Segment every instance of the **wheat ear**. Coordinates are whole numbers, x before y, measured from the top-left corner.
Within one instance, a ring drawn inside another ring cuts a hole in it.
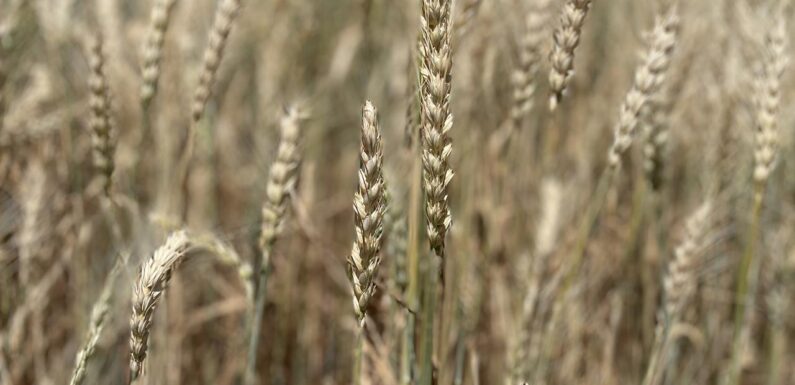
[[[550,110],[555,110],[559,104],[570,82],[574,72],[574,55],[581,38],[581,31],[593,0],[568,0],[564,6],[562,13],[559,27],[554,31],[554,45],[550,55],[551,69],[549,77],[549,82],[551,94],[549,104]]]
[[[89,124],[91,131],[92,150],[94,166],[103,181],[103,190],[106,196],[110,196],[113,174],[115,165],[114,158],[115,145],[113,135],[114,126],[111,116],[111,101],[108,83],[105,73],[105,63],[103,55],[103,45],[101,37],[95,37],[90,44],[89,55],[89,61],[90,73],[89,80],[90,96],[89,103],[91,111],[91,118]]]
[[[228,37],[241,6],[241,0],[221,0],[210,32],[207,46],[204,53],[202,66],[197,87],[195,93],[191,112],[194,123],[199,121],[203,115],[205,107],[212,91],[212,87],[221,61],[222,60]]]
[[[540,0],[529,5],[529,10],[525,16],[523,33],[521,38],[518,63],[511,77],[513,90],[512,94],[513,102],[510,112],[511,125],[513,129],[518,129],[524,119],[533,108],[533,98],[535,94],[538,69],[542,54],[542,45],[545,38],[550,14],[550,0]]]
[[[108,275],[99,298],[92,308],[88,333],[83,346],[76,356],[76,362],[69,385],[80,385],[84,382],[88,362],[94,353],[106,321],[109,310],[110,301],[115,283],[122,266],[120,258]]]
[[[358,174],[358,189],[355,194],[353,206],[356,235],[348,261],[349,274],[353,290],[353,297],[354,309],[360,327],[364,327],[364,320],[368,303],[375,291],[375,277],[381,261],[380,251],[382,241],[384,216],[386,208],[385,191],[385,183],[383,173],[383,143],[377,119],[377,110],[368,100],[363,108],[362,119],[360,157],[360,168]]]
[[[270,271],[270,261],[272,249],[282,230],[286,212],[289,205],[289,199],[297,181],[300,161],[299,142],[301,131],[301,122],[304,118],[303,113],[300,109],[292,107],[287,109],[280,123],[281,139],[277,152],[276,159],[271,167],[270,173],[266,187],[266,194],[262,209],[262,221],[259,239],[260,256],[258,273],[255,277],[256,294],[253,313],[249,327],[249,337],[248,358],[245,375],[245,384],[255,384],[257,351],[259,342],[260,326],[262,322],[267,292],[267,281]]]
[[[384,216],[386,209],[385,193],[386,189],[383,173],[383,143],[377,117],[377,110],[368,100],[363,107],[362,118],[360,157],[360,168],[358,174],[358,189],[354,196],[353,206],[355,229],[355,238],[348,261],[348,274],[352,285],[354,310],[360,329],[357,334],[357,342],[354,358],[353,385],[361,384],[362,353],[364,341],[363,332],[367,307],[376,289],[375,281],[381,260],[380,254],[384,229]]]
[[[130,340],[130,383],[134,382],[140,376],[147,353],[148,338],[152,325],[154,312],[171,278],[172,273],[182,261],[187,252],[189,245],[188,235],[183,231],[177,231],[169,236],[165,243],[153,253],[152,257],[148,259],[142,264],[138,278],[133,287],[132,306],[132,314],[130,322],[131,335]]]
[[[657,329],[652,354],[644,376],[643,385],[654,385],[658,384],[665,367],[671,342],[671,330],[677,324],[688,301],[692,298],[695,288],[699,273],[703,266],[701,255],[708,244],[707,236],[711,227],[713,212],[713,207],[711,201],[705,201],[688,219],[685,226],[685,234],[684,238],[674,251],[674,255],[663,281],[663,285],[665,297],[663,302],[664,318]]]
[[[449,132],[453,125],[453,118],[450,107],[451,75],[452,62],[450,41],[451,37],[451,0],[424,0],[422,4],[421,84],[422,134],[423,149],[422,153],[424,190],[426,199],[426,209],[427,233],[431,247],[441,259],[445,254],[445,236],[451,224],[451,217],[448,202],[448,187],[453,175],[449,160],[452,149],[452,143]]]
[[[143,51],[143,55],[142,76],[143,80],[140,92],[140,97],[142,105],[146,108],[154,97],[157,90],[164,44],[166,34],[176,0],[156,0],[151,11],[149,29]]]
[[[650,46],[644,55],[643,62],[636,71],[633,85],[625,98],[620,110],[619,119],[614,130],[614,141],[609,151],[608,158],[608,163],[611,168],[617,168],[621,162],[621,157],[630,147],[636,132],[641,111],[658,92],[670,63],[677,36],[679,20],[676,7],[671,7],[666,13],[657,19],[650,37]]]

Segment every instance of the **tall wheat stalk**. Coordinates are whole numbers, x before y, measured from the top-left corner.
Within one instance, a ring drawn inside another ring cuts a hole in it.
[[[779,136],[777,123],[780,100],[780,81],[788,61],[785,51],[787,44],[787,33],[783,10],[780,10],[778,17],[765,38],[763,54],[762,72],[756,82],[756,125],[754,154],[753,199],[746,244],[738,272],[736,294],[735,292],[734,340],[731,365],[727,373],[725,385],[735,385],[741,383],[742,371],[741,360],[750,331],[747,322],[756,292],[759,268],[759,261],[756,257],[762,208],[769,178],[776,164]]]
[[[437,308],[444,309],[445,237],[451,225],[451,217],[448,199],[448,187],[454,175],[449,161],[452,150],[452,143],[449,133],[454,123],[450,105],[452,57],[452,0],[423,0],[421,5],[420,88],[422,153],[425,202],[426,230],[430,246],[436,257],[434,262],[436,273],[432,273],[428,292],[439,289],[440,297],[437,305],[435,298],[425,302],[423,318],[423,369],[420,375],[420,385],[426,385],[431,383],[430,363],[433,329],[433,314]],[[445,323],[442,319],[441,339],[438,344],[443,361],[445,356],[446,340]],[[435,293],[426,298],[435,297]]]
[[[247,360],[244,380],[245,384],[254,384],[256,380],[256,365],[261,325],[264,314],[267,292],[267,284],[271,269],[271,255],[275,244],[282,232],[287,210],[289,206],[290,198],[298,179],[299,165],[301,157],[299,149],[299,141],[301,133],[301,122],[304,118],[302,111],[295,107],[289,107],[285,112],[280,122],[281,138],[276,158],[271,168],[266,187],[266,194],[262,208],[262,221],[259,242],[260,257],[258,261],[259,266],[254,285],[256,289],[253,311],[248,329],[249,341]]]

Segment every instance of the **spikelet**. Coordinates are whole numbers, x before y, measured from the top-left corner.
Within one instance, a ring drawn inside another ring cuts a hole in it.
[[[200,73],[199,80],[195,93],[191,112],[194,123],[200,120],[210,96],[219,65],[222,60],[227,41],[228,36],[241,6],[241,0],[221,0],[209,36],[208,44],[204,52],[202,68]]]
[[[106,196],[110,196],[113,172],[115,167],[114,158],[115,145],[114,140],[114,126],[111,116],[111,101],[108,83],[105,73],[105,63],[103,55],[103,44],[100,37],[96,37],[91,43],[89,54],[90,74],[89,78],[91,119],[89,124],[91,131],[92,149],[94,166],[103,183],[103,190]]]
[[[147,353],[148,339],[151,329],[155,310],[171,278],[171,274],[182,261],[189,247],[189,240],[187,234],[182,230],[171,234],[163,245],[155,251],[151,258],[143,263],[138,278],[133,287],[132,308],[132,314],[130,322],[131,335],[130,340],[130,381],[133,382],[140,376]]]
[[[449,132],[453,125],[453,118],[450,107],[451,75],[452,60],[451,55],[451,0],[423,0],[421,10],[421,85],[420,89],[422,126],[421,133],[423,148],[422,152],[424,189],[426,202],[427,233],[431,247],[437,256],[443,258],[445,254],[445,236],[451,224],[451,216],[448,201],[448,187],[453,175],[449,160],[452,149],[452,143]]]
[[[143,80],[140,92],[141,101],[143,106],[148,106],[157,91],[161,63],[165,38],[171,16],[176,0],[156,0],[151,12],[149,29],[143,51],[143,57],[142,76]]]
[[[348,269],[353,291],[353,299],[354,311],[360,326],[364,327],[365,315],[368,304],[375,291],[375,280],[381,260],[380,250],[382,241],[384,216],[386,209],[385,193],[386,189],[383,173],[383,143],[377,117],[377,109],[367,100],[362,113],[362,123],[360,157],[360,168],[358,174],[358,189],[354,196],[354,218],[356,234],[351,253],[348,259]]]
[[[787,44],[786,26],[783,17],[779,17],[774,26],[765,39],[763,59],[764,60],[762,73],[756,83],[756,129],[754,157],[755,161],[754,178],[757,183],[765,183],[775,166],[776,155],[778,147],[778,136],[777,117],[780,101],[780,80],[788,61],[785,52]]]
[[[649,50],[644,54],[643,62],[636,71],[633,85],[625,98],[620,110],[619,119],[614,130],[614,141],[609,151],[608,158],[608,163],[611,168],[617,168],[621,162],[621,156],[629,149],[636,133],[640,114],[643,109],[658,92],[665,78],[665,75],[670,63],[677,36],[679,22],[676,7],[672,7],[662,17],[658,17],[651,35]]]
[[[550,55],[551,67],[549,78],[551,93],[549,107],[554,111],[560,102],[573,75],[574,63],[574,53],[580,41],[581,31],[592,2],[592,0],[569,0],[564,6],[561,17],[560,26],[554,31],[554,46]]]

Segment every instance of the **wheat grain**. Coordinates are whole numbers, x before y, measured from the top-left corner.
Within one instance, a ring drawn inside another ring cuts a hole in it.
[[[191,111],[193,120],[195,122],[200,120],[210,96],[219,65],[222,60],[228,37],[240,8],[242,0],[222,0],[218,7],[210,33],[208,43],[204,53],[202,67],[199,77],[199,81],[195,92]]]
[[[676,7],[671,7],[667,13],[657,18],[650,39],[650,46],[644,57],[643,62],[636,71],[633,85],[621,106],[618,122],[614,130],[614,141],[609,151],[608,158],[608,165],[613,168],[620,166],[621,157],[630,147],[636,132],[641,111],[654,96],[658,92],[670,63],[677,36],[679,22]]]
[[[157,90],[164,44],[167,31],[172,13],[176,0],[156,0],[151,11],[149,29],[143,51],[143,57],[142,76],[143,80],[140,92],[140,97],[142,104],[146,107],[149,105]]]
[[[169,236],[165,243],[154,252],[152,256],[142,264],[138,278],[133,287],[132,308],[132,315],[130,321],[130,381],[134,382],[140,376],[147,353],[148,338],[152,325],[154,312],[171,278],[172,273],[182,261],[190,246],[188,237],[185,231],[177,231]]]
[[[564,6],[561,17],[560,25],[554,32],[554,42],[553,49],[550,55],[551,69],[549,77],[549,82],[551,93],[549,106],[551,110],[555,110],[559,104],[573,76],[575,51],[580,42],[582,28],[593,0],[569,0]]]
[[[89,79],[90,97],[89,103],[91,111],[91,118],[89,124],[91,130],[92,148],[94,166],[103,182],[103,190],[106,196],[110,196],[115,165],[113,157],[115,149],[114,136],[114,126],[111,116],[111,100],[107,78],[105,72],[105,63],[103,55],[103,45],[101,37],[96,36],[90,44],[89,57],[90,75]]]
[[[699,269],[703,266],[699,258],[706,244],[706,239],[712,218],[712,205],[710,201],[706,201],[688,218],[685,228],[685,235],[683,239],[675,249],[673,259],[670,263],[669,270],[664,279],[665,301],[664,308],[669,319],[676,319],[681,315],[681,311],[692,294],[697,280]]]

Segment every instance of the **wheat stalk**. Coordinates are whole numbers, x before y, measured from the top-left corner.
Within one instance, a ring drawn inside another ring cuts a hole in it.
[[[254,299],[254,292],[253,269],[250,263],[243,259],[231,245],[223,241],[213,234],[209,233],[191,237],[190,243],[198,248],[202,248],[216,256],[219,262],[236,270],[245,290],[249,303],[253,303]]]
[[[103,55],[103,46],[102,39],[97,36],[91,42],[88,55],[90,71],[89,81],[90,95],[89,103],[91,111],[91,118],[89,124],[91,130],[92,148],[94,166],[103,181],[103,190],[106,196],[110,196],[112,184],[112,178],[115,166],[114,159],[115,144],[113,136],[114,126],[111,116],[111,101],[108,83],[105,72],[105,63]]]
[[[281,138],[276,158],[271,168],[266,188],[266,194],[262,209],[262,221],[259,239],[260,256],[258,273],[255,277],[255,286],[257,291],[254,298],[254,308],[249,333],[249,339],[248,358],[245,375],[245,384],[254,384],[256,375],[256,360],[259,341],[260,326],[262,322],[267,291],[267,279],[270,272],[270,260],[273,246],[281,234],[290,196],[298,179],[298,175],[300,159],[299,142],[301,131],[301,122],[304,118],[303,113],[299,108],[291,107],[286,110],[280,122]]]
[[[208,43],[204,53],[202,67],[199,78],[199,82],[195,90],[191,114],[194,122],[198,122],[201,118],[212,91],[212,87],[221,61],[222,60],[228,37],[240,8],[242,0],[222,0],[218,7],[210,33]]]
[[[148,338],[152,325],[154,312],[171,278],[172,273],[182,261],[190,245],[188,235],[183,231],[177,231],[169,236],[165,243],[154,252],[152,256],[142,264],[138,278],[133,287],[132,306],[132,315],[130,321],[131,334],[130,339],[130,383],[135,382],[140,376],[147,353]]]
[[[46,212],[46,186],[47,176],[43,165],[40,160],[35,160],[29,164],[27,171],[23,180],[22,193],[22,203],[23,217],[19,232],[19,268],[20,280],[25,285],[32,284],[34,259],[36,259],[38,247],[45,237],[46,224],[42,222]]]
[[[551,110],[555,110],[561,101],[574,73],[574,53],[580,41],[581,31],[593,0],[569,0],[564,6],[559,27],[554,32],[554,42],[553,49],[550,55],[551,68],[549,76],[549,82],[551,94],[549,106]]]
[[[614,130],[614,141],[609,151],[608,158],[608,163],[611,168],[617,168],[621,162],[621,157],[630,147],[636,132],[641,111],[658,92],[670,63],[677,36],[679,20],[676,7],[671,7],[667,13],[657,18],[651,34],[650,46],[644,56],[643,62],[636,71],[633,85],[625,98],[620,110],[619,119]]]
[[[380,254],[384,229],[383,223],[386,209],[385,184],[383,173],[383,143],[378,123],[377,110],[368,100],[362,110],[361,144],[360,151],[360,168],[358,174],[358,189],[354,196],[353,208],[356,235],[350,255],[347,260],[349,277],[352,286],[354,311],[360,329],[357,334],[357,342],[354,358],[353,384],[357,385],[361,383],[362,352],[364,341],[363,337],[367,307],[376,289],[375,279],[381,262]]]
[[[762,68],[762,73],[756,83],[756,130],[754,154],[754,185],[753,200],[747,241],[738,271],[737,286],[735,296],[736,305],[734,318],[735,326],[731,366],[726,372],[725,383],[729,385],[740,384],[742,375],[741,356],[745,349],[746,337],[751,326],[746,324],[749,317],[748,313],[753,306],[758,278],[759,262],[755,257],[763,203],[769,177],[775,166],[778,139],[777,118],[780,101],[780,81],[788,61],[786,53],[787,39],[786,23],[782,14],[784,10],[779,10],[779,16],[765,38]]]
[[[143,51],[143,55],[142,76],[143,80],[140,92],[140,97],[142,105],[147,109],[157,90],[164,44],[166,34],[176,0],[156,0],[151,11],[149,29]]]
[[[6,112],[6,100],[4,94],[4,87],[8,76],[6,67],[4,59],[0,56],[0,132],[3,132],[5,114]],[[4,35],[0,33],[0,39]]]

